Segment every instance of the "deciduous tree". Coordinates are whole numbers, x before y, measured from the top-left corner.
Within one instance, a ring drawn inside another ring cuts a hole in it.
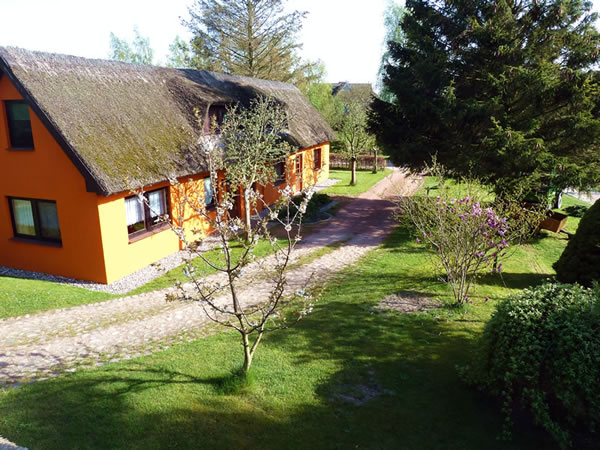
[[[228,110],[222,123],[218,128],[221,144],[225,151],[222,166],[225,170],[226,177],[231,186],[241,188],[243,197],[246,229],[251,230],[250,216],[254,207],[253,202],[256,185],[265,185],[273,183],[277,176],[274,165],[281,162],[285,163],[291,150],[289,143],[284,138],[288,125],[286,111],[272,99],[260,97],[251,102],[248,108],[233,107]]]
[[[121,39],[111,32],[110,35],[110,58],[121,61],[140,64],[152,65],[154,62],[154,53],[152,47],[151,49],[149,38],[142,36],[137,27],[134,27],[134,32],[135,38],[131,44],[125,39]]]
[[[375,144],[374,136],[367,130],[367,110],[360,103],[352,103],[345,106],[345,111],[337,129],[338,133],[338,138],[342,145],[342,153],[350,159],[352,172],[351,177],[351,185],[356,185],[356,164],[358,156],[362,154],[372,152]]]
[[[388,0],[384,14],[384,26],[385,30],[384,43],[384,48],[378,72],[376,87],[379,92],[379,98],[387,102],[392,102],[394,98],[388,87],[384,84],[383,80],[386,72],[386,67],[390,62],[389,42],[399,43],[400,44],[404,42],[404,35],[400,26],[401,20],[405,13],[405,8],[394,0]]]
[[[214,143],[214,138],[208,138],[203,142],[208,162],[215,208],[206,207],[206,190],[196,189],[194,183],[180,183],[174,180],[172,188],[178,201],[175,207],[178,217],[183,217],[187,211],[200,218],[214,230],[212,236],[217,242],[218,251],[216,257],[207,259],[198,243],[206,237],[203,231],[196,230],[190,235],[182,220],[171,225],[187,254],[184,272],[190,283],[176,282],[176,290],[167,294],[167,301],[184,301],[197,303],[210,320],[225,327],[235,330],[240,334],[244,357],[241,373],[246,375],[251,366],[255,353],[264,334],[272,330],[285,328],[311,312],[313,299],[309,291],[304,288],[291,290],[287,284],[286,274],[295,245],[300,239],[300,225],[304,211],[312,193],[307,192],[300,204],[295,204],[294,213],[281,216],[277,214],[281,207],[287,207],[288,212],[293,201],[291,188],[283,191],[282,198],[273,206],[266,205],[258,192],[253,192],[253,201],[267,209],[269,214],[248,226],[232,213],[234,199],[226,184],[219,179],[219,172],[222,165],[221,150]],[[260,261],[255,260],[255,249],[260,240],[269,242],[272,247],[272,255]],[[283,228],[284,238],[279,240],[270,234],[268,220],[276,220]],[[197,261],[210,267],[217,273],[217,277],[207,277],[196,274]],[[245,231],[251,238],[246,240],[240,231]]]

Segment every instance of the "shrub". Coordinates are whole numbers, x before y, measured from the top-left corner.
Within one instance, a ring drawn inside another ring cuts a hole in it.
[[[476,181],[466,180],[465,185],[468,195],[457,196],[457,190],[448,188],[443,175],[443,168],[434,166],[429,169],[439,180],[438,189],[440,194],[435,198],[424,195],[401,197],[398,203],[398,218],[409,222],[418,232],[416,242],[422,242],[434,251],[434,262],[440,266],[445,275],[444,281],[451,287],[456,304],[469,303],[468,293],[474,279],[486,270],[499,273],[502,271],[502,261],[509,256],[508,248],[526,238],[533,233],[538,223],[536,214],[522,209],[518,204],[498,201],[493,204],[485,204],[482,198],[487,194]]]
[[[474,384],[502,398],[506,417],[505,433],[510,433],[510,415],[515,405],[524,408],[532,414],[536,423],[551,433],[561,447],[568,447],[573,433],[595,433],[600,422],[600,297],[598,289],[593,290],[576,285],[550,283],[514,294],[500,303],[485,328],[481,343],[482,347],[474,366],[463,371]]]
[[[324,193],[314,193],[306,206],[306,210],[302,217],[303,222],[317,222],[321,217],[320,209],[332,201],[330,196]],[[301,205],[305,195],[304,193],[293,198],[289,206],[290,210],[290,216],[296,215],[297,209],[297,205]],[[279,213],[279,218],[282,219],[287,216],[288,212],[287,207],[283,207]]]
[[[575,236],[569,242],[558,261],[554,265],[557,275],[557,279],[563,282],[572,283],[576,282],[590,287],[593,281],[600,281],[600,199],[594,205],[589,208],[581,220]]]

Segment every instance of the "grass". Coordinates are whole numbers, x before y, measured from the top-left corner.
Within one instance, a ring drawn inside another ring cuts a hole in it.
[[[0,318],[12,317],[44,311],[104,301],[119,297],[139,294],[165,288],[173,285],[174,280],[187,281],[183,271],[183,265],[169,271],[163,275],[148,283],[123,295],[109,294],[52,282],[0,276]],[[197,276],[210,275],[216,271],[198,258],[193,262]],[[260,241],[255,248],[254,253],[258,259],[272,253],[272,247],[268,241]],[[205,253],[206,258],[213,263],[219,263],[221,256],[220,249],[213,249]],[[232,245],[232,254],[234,259],[239,257],[243,248],[238,242]]]
[[[449,193],[458,199],[463,198],[468,195],[476,194],[478,198],[484,201],[491,200],[493,199],[493,194],[490,194],[488,189],[483,186],[477,185],[472,185],[472,192],[468,192],[468,190],[464,184],[457,183],[456,179],[446,178],[445,183]],[[423,185],[421,188],[421,193],[426,192],[429,187],[429,196],[437,197],[439,190],[439,177],[433,176],[426,176]]]
[[[374,307],[387,295],[406,291],[448,300],[451,294],[435,273],[428,254],[407,229],[398,229],[382,246],[366,255],[357,266],[349,267],[327,286],[313,313],[295,327],[267,335],[257,353],[250,379],[243,384],[233,375],[243,359],[237,334],[223,333],[147,356],[19,387],[0,391],[0,434],[26,447],[41,449],[66,448],[306,448],[509,449],[554,448],[545,435],[528,423],[518,423],[512,442],[497,441],[502,425],[500,404],[468,387],[457,375],[456,366],[467,363],[477,350],[477,340],[496,303],[504,296],[554,275],[551,266],[568,241],[561,235],[543,232],[534,242],[519,249],[505,264],[505,272],[480,278],[470,296],[474,303],[462,310],[447,306],[427,313],[407,314],[380,311]],[[344,401],[342,396],[364,399],[366,393],[374,398],[357,406]]]
[[[91,291],[86,289],[45,281],[15,278],[0,275],[0,319],[43,311],[103,301],[116,297],[112,294]]]
[[[321,192],[325,193],[329,195],[350,196],[355,196],[366,191],[392,172],[388,169],[377,171],[377,174],[374,174],[369,171],[357,171],[357,182],[355,186],[350,185],[351,175],[351,170],[330,170],[329,177],[331,179],[340,179],[341,181]]]

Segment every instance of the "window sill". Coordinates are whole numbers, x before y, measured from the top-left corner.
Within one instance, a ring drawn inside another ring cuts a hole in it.
[[[6,149],[9,151],[34,151],[34,148],[32,147],[10,147]]]
[[[58,248],[62,248],[62,242],[52,241],[48,241],[40,240],[32,238],[13,237],[9,239],[15,242],[19,242],[31,244],[35,244],[45,246]]]
[[[170,226],[168,223],[164,223],[150,230],[142,232],[133,236],[129,236],[129,244],[131,244],[151,236],[157,234],[170,228]]]

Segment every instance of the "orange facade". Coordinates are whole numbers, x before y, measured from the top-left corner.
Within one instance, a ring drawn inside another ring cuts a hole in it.
[[[29,113],[33,138],[33,150],[11,150],[5,101],[23,99],[5,75],[0,77],[0,265],[103,283],[111,283],[180,249],[180,244],[175,234],[168,229],[150,233],[134,241],[128,236],[125,200],[132,193],[125,192],[105,197],[87,191],[84,178],[31,109]],[[61,236],[61,244],[34,241],[15,237],[9,198],[20,198],[55,201]],[[297,152],[289,157],[286,182],[300,189],[328,178],[329,144],[324,144]],[[188,210],[183,220],[187,232],[208,230],[206,225]],[[182,178],[182,182],[200,195],[203,191],[203,180],[208,173]],[[260,187],[267,203],[274,203],[280,195],[276,186]],[[174,205],[178,203],[176,190],[170,189],[171,216],[178,220]],[[315,168],[314,156],[320,154],[321,168]],[[166,182],[145,189],[150,190],[167,186]],[[299,156],[302,160],[298,166]]]

